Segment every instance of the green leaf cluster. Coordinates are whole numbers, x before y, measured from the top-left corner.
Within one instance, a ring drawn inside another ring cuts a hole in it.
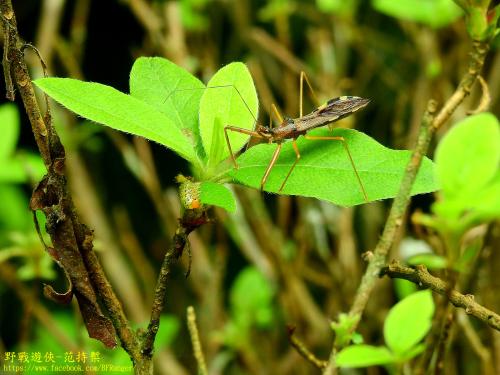
[[[101,84],[63,78],[43,78],[35,81],[36,85],[57,101],[76,113],[88,119],[108,126],[114,129],[140,136],[159,143],[171,149],[190,162],[202,180],[211,180],[221,167],[221,161],[228,158],[229,151],[225,145],[223,133],[223,125],[228,124],[251,130],[258,112],[258,101],[254,85],[246,66],[241,63],[229,64],[218,71],[206,86],[194,76],[166,59],[158,58],[140,58],[135,62],[130,75],[130,96],[112,88]],[[207,197],[206,204],[217,204],[222,201],[225,207],[234,207],[235,201],[228,203],[228,191],[223,188],[215,189],[212,185],[204,188],[203,198]],[[241,133],[228,134],[231,143],[236,150],[242,147],[247,140]]]
[[[249,149],[237,158],[239,169],[234,169],[224,135],[224,127],[230,125],[249,131],[254,129],[258,113],[258,100],[253,80],[245,65],[241,63],[232,63],[220,69],[211,79],[206,86],[194,76],[166,59],[141,57],[135,62],[130,75],[130,96],[105,85],[64,78],[44,78],[35,81],[36,85],[57,101],[71,110],[88,119],[122,131],[147,138],[168,147],[191,163],[195,177],[198,181],[215,183],[202,185],[201,203],[220,206],[231,211],[236,205],[229,190],[213,185],[231,181],[258,188],[276,145],[263,144]],[[297,142],[302,156],[281,193],[319,198],[344,206],[349,206],[365,203],[361,188],[342,142],[314,142],[299,138]],[[338,129],[334,134],[345,138],[369,198],[374,200],[394,197],[398,191],[402,176],[410,155],[409,151],[389,150],[364,134],[352,130]],[[295,161],[295,156],[290,143],[286,141],[281,155],[270,175],[264,190],[275,193]],[[433,191],[439,188],[434,178],[433,162],[425,159],[411,194],[419,194]],[[239,151],[249,140],[249,135],[229,130],[227,134],[233,151]],[[320,129],[318,135],[331,134]]]
[[[456,124],[442,139],[436,151],[437,176],[442,187],[442,191],[437,202],[432,207],[433,215],[421,215],[414,218],[420,223],[436,230],[444,241],[446,252],[446,264],[457,269],[464,269],[465,264],[474,259],[481,247],[474,243],[462,250],[460,245],[462,236],[472,227],[495,220],[500,218],[500,125],[497,118],[490,113],[481,113],[467,118]],[[442,259],[433,259],[439,263],[443,263]]]
[[[386,346],[354,345],[348,347],[340,351],[336,358],[336,363],[341,367],[366,367],[380,365],[391,365],[404,363],[422,352],[425,347],[420,343],[430,330],[434,313],[434,304],[431,292],[427,290],[414,293],[404,299],[391,308],[384,324],[384,337]]]

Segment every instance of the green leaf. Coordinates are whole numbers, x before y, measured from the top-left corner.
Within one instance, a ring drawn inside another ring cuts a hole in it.
[[[202,95],[200,106],[200,131],[205,151],[210,153],[208,157],[208,166],[215,166],[228,157],[230,153],[222,133],[218,137],[214,137],[214,128],[218,122],[224,127],[230,125],[249,130],[253,130],[258,113],[258,98],[252,78],[246,66],[242,63],[236,62],[221,68],[211,79],[207,85],[208,89]],[[228,131],[229,138],[233,152],[237,152],[249,139],[249,135]]]
[[[446,26],[458,19],[464,12],[451,0],[372,0],[372,4],[373,8],[382,13],[400,19],[422,23],[430,26],[434,28],[438,28]]]
[[[497,175],[500,161],[500,129],[498,121],[495,116],[489,113],[482,113],[467,118],[456,124],[441,141],[436,151],[437,176],[441,184],[445,198],[457,196],[461,196],[466,199],[474,196]]]
[[[427,268],[435,270],[443,269],[448,266],[448,260],[444,257],[436,254],[430,253],[425,253],[421,254],[418,254],[411,257],[406,262],[410,265],[425,265]]]
[[[135,61],[130,74],[130,95],[145,102],[164,114],[177,126],[190,141],[202,159],[204,154],[199,133],[198,121],[200,100],[205,90],[205,85],[199,80],[187,71],[166,59],[158,57],[140,57]]]
[[[434,310],[434,304],[431,291],[425,290],[412,294],[404,299],[391,308],[384,324],[384,336],[387,346],[399,357],[401,357],[420,342],[425,336],[431,327]]]
[[[495,219],[500,218],[500,170],[497,174],[487,186],[479,191],[475,196],[470,199],[467,206],[476,212],[480,219],[486,221]]]
[[[365,202],[361,189],[345,149],[340,141],[313,141],[300,137],[296,142],[302,156],[290,176],[281,194],[312,197],[328,201],[343,206],[352,206]],[[366,192],[370,201],[394,197],[398,192],[405,168],[411,155],[410,151],[388,149],[368,136],[355,130],[339,129],[330,132],[325,128],[310,133],[321,136],[342,136],[346,141]],[[238,158],[239,169],[231,170],[230,175],[239,183],[259,189],[261,180],[277,145],[261,144],[250,149]],[[265,191],[276,193],[294,162],[296,158],[291,142],[285,142],[280,156],[275,164],[264,187]],[[433,163],[425,157],[412,189],[412,195],[426,193],[437,190],[438,186],[434,178]]]
[[[446,224],[447,229],[458,233],[462,233],[471,227],[486,222],[500,218],[500,171],[488,185],[478,191],[474,194],[467,194],[450,197],[436,202],[432,207],[433,212]]]
[[[222,185],[217,183],[205,181],[201,183],[200,190],[200,197],[201,203],[209,205],[214,205],[225,209],[230,212],[234,212],[236,208],[236,203],[233,194],[229,189]]]
[[[352,367],[350,368],[366,367],[378,365],[384,365],[396,362],[394,356],[386,347],[377,347],[369,345],[353,345],[341,350],[336,357],[336,364],[341,367]]]
[[[109,86],[66,78],[42,78],[33,82],[55,100],[79,115],[88,119],[108,126],[114,129],[140,136],[157,142],[173,150],[186,159],[192,162],[197,162],[197,156],[189,140],[169,118],[151,106],[138,99],[123,93]]]
[[[20,126],[19,119],[19,114],[17,108],[14,104],[8,103],[0,106],[0,122],[2,135],[0,138],[0,160],[3,160],[7,158],[12,155],[16,147],[17,142],[19,135]]]

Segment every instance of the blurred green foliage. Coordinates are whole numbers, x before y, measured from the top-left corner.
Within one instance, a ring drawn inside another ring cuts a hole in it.
[[[256,329],[266,330],[270,328],[276,318],[274,306],[275,289],[265,277],[254,267],[247,267],[240,272],[233,283],[230,290],[229,295],[230,300],[229,311],[230,317],[223,330],[218,336],[229,347],[235,350],[252,344],[252,332]]]

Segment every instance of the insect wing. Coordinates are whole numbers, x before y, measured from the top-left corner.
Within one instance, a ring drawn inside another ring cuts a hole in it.
[[[336,121],[347,116],[348,116],[362,108],[364,108],[371,100],[355,96],[341,96],[330,100],[324,105],[318,108],[315,114],[322,117],[328,117],[330,120],[330,122]]]

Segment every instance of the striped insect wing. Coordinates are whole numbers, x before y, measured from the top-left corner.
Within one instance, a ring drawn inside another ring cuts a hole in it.
[[[348,116],[353,113],[366,106],[371,100],[355,96],[341,96],[330,100],[324,105],[318,109],[317,115],[330,118],[330,121],[335,121],[344,117]]]

